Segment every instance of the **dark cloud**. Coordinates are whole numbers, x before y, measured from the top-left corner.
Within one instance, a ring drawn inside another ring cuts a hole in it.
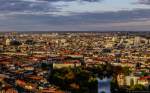
[[[0,30],[18,30],[16,31],[23,30],[29,30],[27,31],[34,30],[68,30],[97,30],[101,28],[104,29],[101,25],[119,23],[123,23],[130,22],[135,21],[133,22],[140,21],[145,21],[145,19],[150,19],[150,9],[140,9],[128,11],[107,12],[96,12],[90,13],[85,11],[84,13],[74,13],[68,12],[72,14],[70,15],[54,15],[48,13],[58,12],[61,11],[62,6],[59,8],[50,3],[61,1],[67,2],[76,1],[78,0],[0,0]],[[150,0],[141,0],[140,4],[150,4]],[[103,0],[81,0],[79,1],[94,2],[98,2]],[[11,13],[15,13],[15,12],[19,12],[20,13],[16,14],[11,15]],[[123,28],[118,26],[118,29],[123,29]],[[31,13],[23,13],[26,12],[26,11]],[[132,29],[137,27],[129,27],[132,28]],[[10,13],[10,15],[7,15],[7,13]],[[34,13],[40,13],[36,15]],[[108,28],[111,29],[111,28],[112,27]]]
[[[45,2],[44,4],[44,2],[40,3],[36,2],[38,3],[34,2],[28,2],[20,0],[0,0],[0,12],[20,12],[24,11],[22,12],[27,11],[32,11],[30,12],[34,11],[32,12],[39,11],[52,11],[57,9],[53,6],[51,6]]]
[[[139,21],[139,20],[143,21],[143,19],[150,19],[150,10],[136,10],[132,11],[122,11],[114,12],[96,13],[83,13],[72,15],[65,16],[61,16],[43,15],[34,15],[34,16],[30,14],[24,15],[19,15],[7,16],[6,19],[1,20],[0,24],[1,26],[3,25],[7,26],[6,25],[14,26],[12,25],[30,26],[34,25],[34,26],[38,25],[37,26],[41,25],[41,26],[45,25],[52,26],[66,26],[84,25],[99,24],[116,23],[122,22]]]
[[[57,1],[64,1],[65,2],[77,1],[77,0],[37,0],[37,1],[48,1],[48,2],[57,2]],[[80,0],[80,1],[87,1],[87,2],[98,2],[98,1],[102,1],[102,0]],[[79,1],[79,0],[78,1]]]
[[[150,0],[139,0],[139,2],[137,3],[142,4],[150,4]]]
[[[8,13],[19,12],[21,15],[22,11],[23,13],[25,12],[29,12],[33,14],[35,13],[33,12],[43,12],[44,14],[44,11],[47,15],[47,12],[52,12],[50,13],[54,12],[58,12],[62,6],[60,8],[60,6],[58,7],[52,4],[54,2],[62,1],[65,2],[78,1],[76,0],[0,0],[0,14]],[[95,2],[102,1],[100,0],[80,0],[80,1]]]

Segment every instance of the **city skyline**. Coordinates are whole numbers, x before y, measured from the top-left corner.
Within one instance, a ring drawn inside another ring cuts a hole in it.
[[[0,3],[0,26],[1,30],[0,31],[149,31],[150,27],[149,28],[150,22],[150,0],[1,0]]]

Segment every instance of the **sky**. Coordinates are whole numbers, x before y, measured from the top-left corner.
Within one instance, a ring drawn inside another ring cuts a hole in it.
[[[0,31],[150,31],[150,0],[0,0]]]

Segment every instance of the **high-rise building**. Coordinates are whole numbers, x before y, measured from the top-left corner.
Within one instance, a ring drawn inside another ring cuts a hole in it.
[[[139,37],[135,37],[134,40],[134,46],[139,46],[140,44],[140,42],[141,38]]]

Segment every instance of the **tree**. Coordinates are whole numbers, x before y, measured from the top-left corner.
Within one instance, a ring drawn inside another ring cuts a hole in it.
[[[10,45],[14,46],[18,46],[21,45],[21,42],[17,41],[18,40],[14,40],[10,42]]]
[[[145,86],[144,86],[140,84],[137,84],[133,86],[132,85],[131,90],[141,91],[146,90]]]
[[[22,43],[16,40],[14,40],[10,42],[10,45],[15,46],[15,48],[16,50],[14,51],[18,51],[18,45],[19,47]]]
[[[32,40],[26,40],[25,44],[32,45],[36,43]]]
[[[131,87],[134,86],[134,82],[133,78],[131,79],[130,80],[130,85]]]
[[[129,68],[130,67],[122,67],[122,71],[125,76],[126,74],[126,76],[130,74],[131,72]]]
[[[111,64],[107,63],[106,64],[94,66],[92,67],[84,67],[68,68],[54,69],[51,74],[49,79],[51,83],[58,86],[62,89],[64,90],[68,90],[72,92],[73,93],[95,93],[99,92],[97,90],[97,77],[99,78],[110,77],[115,74],[115,75],[119,75],[117,74],[121,72],[120,71],[121,67],[119,67],[116,69],[111,65]],[[115,70],[119,70],[118,72],[115,72]],[[115,89],[117,85],[115,85],[114,87]],[[114,83],[116,84],[115,81]]]

